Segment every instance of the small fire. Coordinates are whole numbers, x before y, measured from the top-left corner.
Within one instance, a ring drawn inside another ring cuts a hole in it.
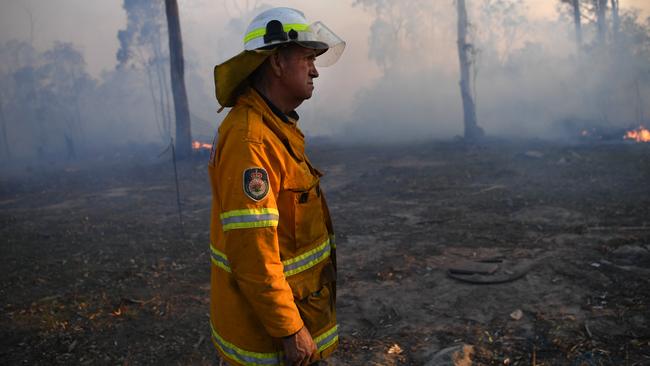
[[[192,143],[192,147],[194,150],[198,150],[205,149],[210,150],[212,147],[212,145],[207,143],[203,143],[198,141],[193,141]]]
[[[639,126],[639,128],[634,130],[628,131],[627,131],[625,137],[624,135],[624,139],[628,139],[633,140],[637,142],[650,142],[650,130],[647,129],[643,126]]]

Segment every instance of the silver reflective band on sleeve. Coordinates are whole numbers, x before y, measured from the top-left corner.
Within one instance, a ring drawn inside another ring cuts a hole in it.
[[[289,276],[306,270],[321,262],[330,256],[331,247],[329,237],[324,243],[313,249],[296,257],[281,262],[283,263],[285,276]]]
[[[251,215],[235,216],[223,219],[222,221],[222,225],[226,226],[230,224],[237,223],[249,223],[259,221],[265,221],[278,220],[278,215],[272,214],[260,214],[258,215]]]
[[[212,263],[226,271],[230,273],[231,271],[230,267],[229,262],[225,254],[220,251],[216,249],[211,245],[210,244],[211,258]]]
[[[225,232],[234,229],[257,228],[262,227],[275,227],[278,225],[279,217],[279,213],[277,209],[273,208],[257,208],[253,209],[246,209],[234,210],[222,213],[220,217],[223,231]]]
[[[224,354],[242,364],[248,366],[273,365],[283,365],[283,353],[279,352],[263,353],[247,351],[240,348],[222,338],[216,331],[210,322],[212,338],[217,348]]]
[[[331,250],[332,250],[329,237],[326,241],[314,248],[298,256],[282,261],[284,268],[284,273],[286,277],[302,272],[311,268],[330,257]],[[231,268],[226,254],[214,248],[213,245],[210,245],[212,263],[221,268],[227,272],[231,273]]]

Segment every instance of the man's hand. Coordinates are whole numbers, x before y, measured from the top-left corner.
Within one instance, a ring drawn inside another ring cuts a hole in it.
[[[317,351],[316,346],[307,328],[303,326],[297,333],[291,336],[283,338],[283,345],[285,353],[285,364],[288,366],[308,366],[311,355]]]

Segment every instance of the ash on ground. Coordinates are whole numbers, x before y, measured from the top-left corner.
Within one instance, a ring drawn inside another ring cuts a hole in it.
[[[313,163],[326,173],[322,183],[337,230],[339,347],[329,365],[438,365],[449,364],[502,365],[649,365],[650,359],[650,144],[558,144],[535,141],[495,141],[471,147],[458,142],[435,142],[407,145],[349,147],[321,142],[310,150]],[[172,163],[165,155],[158,160],[82,163],[62,169],[35,169],[0,179],[1,256],[3,260],[0,358],[7,364],[55,365],[60,364],[178,364],[219,365],[209,333],[209,222],[211,198],[205,153],[178,165],[185,236],[181,236]],[[448,269],[455,263],[483,263],[498,257],[506,275],[519,263],[533,263],[522,276],[497,284],[475,284],[448,277]]]

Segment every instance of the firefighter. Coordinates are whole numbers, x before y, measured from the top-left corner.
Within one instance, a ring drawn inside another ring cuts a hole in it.
[[[297,107],[311,96],[318,73],[315,62],[325,65],[336,62],[346,44],[321,22],[309,24],[301,11],[288,8],[274,8],[263,12],[253,19],[244,36],[244,51],[214,68],[217,99],[222,107],[233,107],[220,126],[213,145],[208,169],[213,193],[210,237],[211,267],[211,289],[210,322],[213,343],[222,359],[233,365],[307,365],[316,363],[331,354],[338,344],[338,328],[335,315],[336,277],[335,242],[329,213],[319,182],[322,175],[311,163],[305,153],[304,136],[298,126]]]

